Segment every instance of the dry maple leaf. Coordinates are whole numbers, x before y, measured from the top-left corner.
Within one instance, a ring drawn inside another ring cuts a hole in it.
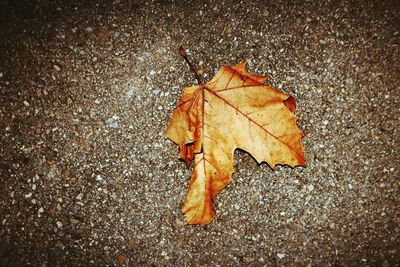
[[[305,164],[303,148],[300,141],[304,134],[296,125],[297,118],[293,113],[295,106],[294,98],[268,85],[262,84],[268,77],[252,75],[245,70],[246,61],[236,66],[223,66],[212,80],[202,85],[199,77],[195,73],[199,85],[185,88],[177,106],[169,122],[166,132],[166,136],[180,147],[180,157],[186,162],[187,166],[194,160],[193,172],[189,186],[189,191],[185,199],[182,210],[186,217],[186,222],[190,224],[209,224],[215,216],[213,201],[216,196],[230,181],[233,171],[233,157],[235,149],[239,148],[248,152],[256,159],[258,163],[267,162],[272,169],[277,164],[285,164],[293,167]],[[188,60],[182,47],[180,52],[195,74],[193,67]]]

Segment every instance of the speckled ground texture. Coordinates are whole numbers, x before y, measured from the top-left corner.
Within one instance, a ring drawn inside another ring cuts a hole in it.
[[[349,2],[323,1],[253,2],[204,1],[189,3],[107,1],[95,3],[79,1],[41,1],[25,2],[1,0],[0,13],[0,157],[0,215],[0,266],[264,266],[286,265],[308,266],[395,266],[400,264],[400,202],[399,111],[400,103],[399,2],[371,1]],[[248,59],[250,72],[272,76],[271,83],[297,99],[298,126],[307,134],[303,140],[308,164],[306,168],[278,167],[274,172],[265,164],[258,165],[244,150],[235,152],[235,173],[231,184],[218,195],[215,202],[217,218],[208,226],[186,226],[181,209],[191,171],[178,158],[178,148],[162,134],[184,87],[195,84],[194,76],[176,50],[182,43],[205,81],[211,78],[222,64],[232,65]]]

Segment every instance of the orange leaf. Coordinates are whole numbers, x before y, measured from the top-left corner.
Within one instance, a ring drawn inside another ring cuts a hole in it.
[[[180,147],[180,156],[188,165],[194,160],[193,172],[189,186],[189,191],[185,199],[182,210],[188,224],[209,224],[215,216],[213,201],[216,196],[230,181],[233,171],[233,156],[236,148],[242,149],[250,153],[259,163],[266,162],[273,168],[278,164],[285,164],[292,167],[305,165],[303,148],[300,141],[304,134],[296,125],[297,117],[292,113],[295,108],[295,102],[293,98],[268,85],[262,84],[268,77],[252,75],[245,70],[246,62],[233,66],[223,66],[213,79],[207,83],[185,88],[182,96],[169,122],[166,132],[166,136]]]

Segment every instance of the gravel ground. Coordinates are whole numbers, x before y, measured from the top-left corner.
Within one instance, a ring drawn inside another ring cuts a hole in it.
[[[87,1],[14,1],[0,0],[0,175],[2,186],[0,190],[0,265],[7,266],[240,266],[286,265],[307,266],[400,266],[400,159],[399,155],[400,59],[400,6],[398,1],[274,1],[270,3],[250,1],[149,2],[143,3],[120,0],[91,2]],[[195,84],[194,77],[176,51],[181,43],[205,80],[210,79],[222,64],[232,65],[248,59],[250,72],[271,75],[273,85],[297,98],[299,126],[307,134],[303,140],[308,167],[292,169],[282,166],[273,171],[265,164],[258,165],[250,155],[242,151],[235,152],[235,173],[231,184],[218,195],[215,204],[217,216],[212,224],[205,226],[186,226],[180,210],[191,172],[177,157],[178,148],[163,136],[166,125],[184,87]]]

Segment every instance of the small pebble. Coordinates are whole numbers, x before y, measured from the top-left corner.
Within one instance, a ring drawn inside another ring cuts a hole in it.
[[[277,253],[277,257],[280,259],[283,259],[285,256],[285,254],[283,253]]]
[[[78,220],[71,218],[70,220],[71,224],[77,224],[80,222]]]
[[[353,187],[352,184],[348,184],[348,187],[350,190],[354,188]]]
[[[307,186],[307,188],[310,192],[314,190],[314,185],[311,184]]]
[[[82,200],[83,196],[83,193],[79,193],[76,197],[77,200]]]
[[[58,221],[57,220],[56,224],[58,228],[62,228],[63,226],[62,222]]]

